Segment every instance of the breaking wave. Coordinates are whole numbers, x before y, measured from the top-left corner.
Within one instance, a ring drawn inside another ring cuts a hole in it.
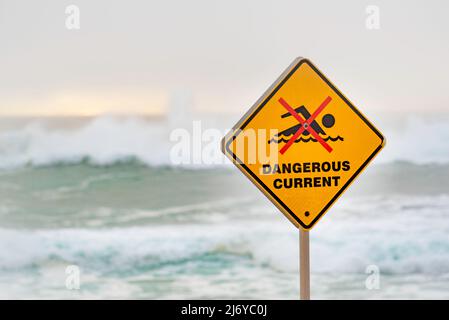
[[[85,162],[96,165],[109,165],[119,162],[138,161],[144,164],[152,166],[165,165],[169,163],[169,129],[161,122],[150,122],[137,117],[121,119],[112,117],[100,117],[90,121],[82,126],[75,129],[50,129],[40,122],[32,123],[20,129],[0,133],[0,168],[14,168],[26,166],[47,166],[57,164],[71,164]]]
[[[130,117],[122,118],[107,116],[103,116],[87,120],[81,125],[75,128],[65,127],[63,123],[56,128],[49,127],[41,120],[31,121],[22,127],[0,131],[0,169],[11,168],[18,168],[26,166],[48,166],[60,164],[74,164],[83,162],[99,166],[132,161],[141,163],[148,166],[169,166],[174,165],[170,157],[170,152],[173,144],[170,140],[171,128],[168,122],[163,120],[150,120],[138,117]],[[405,121],[401,128],[381,128],[387,140],[386,146],[376,159],[376,163],[406,161],[418,164],[433,163],[449,163],[449,127],[446,121],[427,122],[418,118],[411,118]],[[232,122],[215,120],[212,126],[203,125],[203,130],[212,128],[218,131],[213,140],[209,138],[201,142],[203,146],[210,145],[208,149],[220,154],[219,147],[219,140],[227,131],[225,125],[231,125]],[[312,137],[306,138],[302,137],[295,142],[304,142],[315,141]],[[344,137],[326,137],[326,141],[341,141]],[[188,132],[192,132],[192,123],[188,121],[184,127]],[[230,164],[224,158],[217,162],[223,164]],[[197,163],[196,167],[208,166],[203,163]],[[419,134],[415,128],[420,128],[420,132],[426,135]],[[195,150],[190,148],[192,158]],[[282,138],[276,142],[287,142]]]

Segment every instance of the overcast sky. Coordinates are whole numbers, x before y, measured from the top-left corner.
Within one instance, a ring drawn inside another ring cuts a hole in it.
[[[133,113],[162,113],[171,95],[180,90],[192,92],[196,109],[214,112],[244,112],[297,56],[309,57],[361,110],[402,112],[425,111],[441,112],[449,110],[449,35],[448,2],[442,1],[245,1],[241,0],[137,1],[80,1],[43,0],[37,1],[0,0],[0,115],[96,114],[106,112]],[[80,8],[80,30],[66,29],[66,7],[72,4]],[[380,30],[370,30],[366,28],[367,5],[377,5],[380,11]]]

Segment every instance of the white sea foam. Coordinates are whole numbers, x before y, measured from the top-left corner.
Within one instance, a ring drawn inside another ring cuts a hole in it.
[[[132,118],[120,119],[112,117],[100,117],[93,120],[83,126],[76,129],[50,129],[38,122],[30,124],[19,130],[14,130],[0,133],[0,168],[20,167],[26,165],[38,166],[62,163],[78,163],[85,160],[95,165],[107,165],[131,159],[137,160],[149,165],[160,165],[169,164],[169,153],[168,130],[163,123],[153,122],[149,123],[136,117]]]
[[[175,142],[170,142],[171,127],[166,121],[149,121],[136,117],[121,118],[106,116],[92,119],[79,128],[61,129],[49,128],[37,120],[19,129],[0,132],[0,168],[15,168],[27,165],[36,166],[49,165],[61,163],[78,163],[83,160],[96,165],[107,165],[130,160],[136,160],[150,166],[172,165],[174,160],[170,158],[170,151]],[[438,162],[442,163],[449,162],[449,127],[445,121],[428,123],[417,118],[410,118],[400,129],[396,128],[384,132],[387,139],[387,146],[375,162],[378,163],[402,160],[418,163]],[[216,128],[217,121],[208,121],[209,125],[203,122],[203,130],[214,129],[224,135],[226,131],[225,127]],[[192,132],[192,123],[188,121],[182,125],[188,132]],[[219,153],[219,141],[212,141],[214,153]],[[223,158],[219,158],[216,164],[229,164]],[[205,163],[197,163],[194,167],[208,167]],[[202,147],[210,145],[211,141],[202,141]]]
[[[248,235],[247,227],[216,226],[211,228],[206,226],[159,227],[106,230],[69,230],[24,232],[15,230],[1,230],[0,235],[1,242],[0,267],[4,272],[36,266],[44,266],[53,260],[79,265],[83,268],[92,268],[100,272],[123,272],[136,271],[137,266],[148,270],[171,265],[175,266],[183,261],[200,262],[200,255],[227,254],[246,257],[258,264],[283,272],[297,272],[298,260],[297,236],[296,231],[286,224],[278,225],[274,223],[269,231],[268,225],[252,227],[252,235]],[[379,265],[381,271],[393,274],[417,273],[432,274],[448,273],[449,257],[449,248],[442,244],[443,238],[418,240],[392,238],[387,242],[382,239],[384,233],[360,240],[340,234],[334,233],[335,238],[317,236],[312,238],[312,268],[315,273],[363,273],[366,267],[371,264]]]
[[[388,162],[401,160],[419,164],[428,163],[445,163],[449,162],[449,125],[446,119],[427,121],[416,116],[409,116],[400,127],[392,128],[386,128],[385,135],[387,142],[386,146],[379,156],[378,161],[383,162]]]
[[[68,264],[77,264],[84,268],[92,268],[100,272],[120,272],[170,269],[185,264],[201,264],[202,257],[214,255],[219,263],[225,264],[226,256],[230,255],[251,261],[261,268],[267,268],[284,273],[298,272],[298,232],[280,214],[270,209],[258,219],[247,220],[243,219],[223,220],[200,224],[185,223],[181,224],[168,224],[102,229],[50,229],[32,230],[0,229],[0,269],[6,272],[46,264],[50,261],[62,261]],[[381,199],[344,200],[339,203],[335,208],[314,230],[311,237],[312,267],[314,273],[347,273],[364,274],[366,267],[373,264],[378,266],[382,274],[449,274],[449,245],[446,240],[449,229],[447,205],[449,201],[447,196],[432,197],[398,197],[383,201],[382,206],[377,206]],[[235,265],[245,265],[241,262]]]
[[[131,226],[53,229],[22,229],[0,228],[0,297],[61,298],[173,298],[250,297],[295,298],[298,290],[298,231],[271,206],[257,206],[258,217],[245,218],[241,216],[217,221],[151,224]],[[314,297],[347,298],[446,297],[449,277],[449,246],[446,239],[449,229],[449,196],[401,196],[389,197],[381,196],[352,199],[343,198],[311,232],[311,266]],[[75,293],[65,289],[65,267],[76,264],[82,271],[81,277],[82,291]],[[382,290],[372,292],[365,289],[366,267],[375,264],[380,270]],[[168,208],[164,215],[180,208]]]

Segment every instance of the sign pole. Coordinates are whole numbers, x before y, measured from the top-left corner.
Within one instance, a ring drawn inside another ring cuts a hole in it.
[[[385,145],[385,138],[362,114],[318,69],[310,60],[299,57],[293,62],[237,123],[221,141],[222,151],[273,203],[299,230],[300,300],[310,300],[310,281],[309,232],[315,224]],[[246,133],[256,133],[253,140]],[[278,130],[275,134],[272,129]]]
[[[309,244],[309,231],[305,231],[299,226],[299,239],[300,271],[300,300],[310,300],[310,267]]]

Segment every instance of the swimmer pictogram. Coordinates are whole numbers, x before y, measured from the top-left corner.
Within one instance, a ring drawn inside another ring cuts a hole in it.
[[[284,130],[276,135],[267,142],[270,143],[286,143],[281,149],[279,153],[284,154],[293,143],[304,142],[319,142],[328,152],[332,152],[333,149],[326,143],[330,141],[334,142],[339,141],[344,141],[344,137],[338,136],[334,137],[327,135],[316,119],[323,110],[332,100],[330,96],[328,96],[312,115],[304,105],[294,109],[281,97],[278,101],[288,112],[281,115],[281,118],[286,118],[292,116],[300,123]],[[326,128],[330,128],[334,126],[335,122],[335,118],[332,114],[328,113],[321,118],[321,124]],[[290,139],[289,137],[293,135]],[[321,134],[324,138],[320,136]]]

